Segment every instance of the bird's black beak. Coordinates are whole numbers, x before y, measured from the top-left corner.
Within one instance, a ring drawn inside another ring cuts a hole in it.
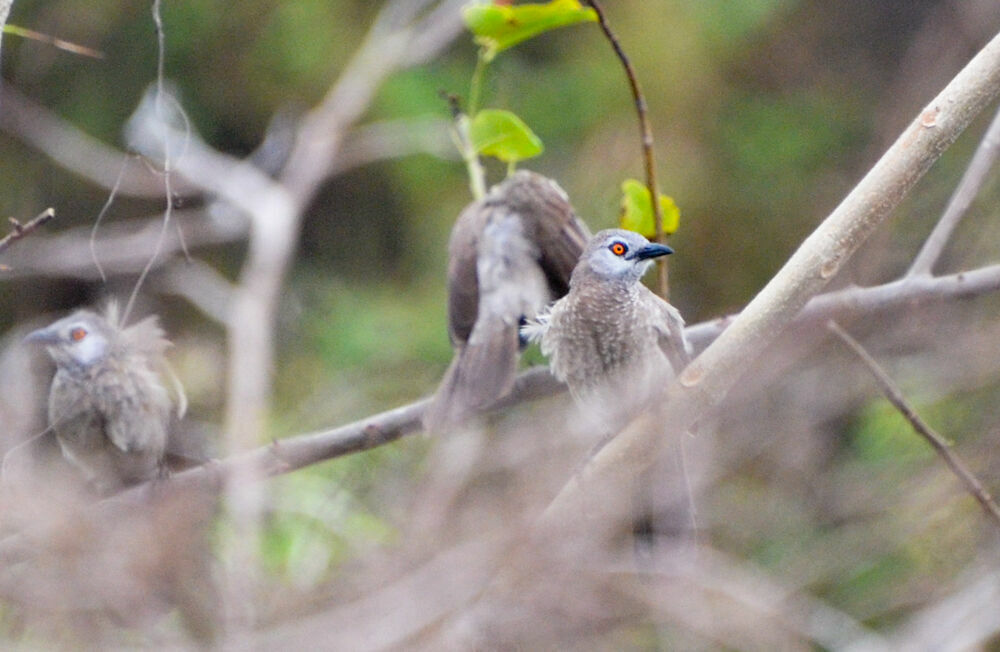
[[[674,253],[674,251],[668,246],[657,243],[650,243],[634,251],[628,258],[640,260],[650,259]]]
[[[58,336],[56,332],[48,328],[42,328],[31,332],[25,337],[23,341],[30,344],[55,344],[58,340]]]

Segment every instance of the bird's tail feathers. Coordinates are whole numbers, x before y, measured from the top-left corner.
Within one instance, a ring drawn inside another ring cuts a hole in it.
[[[519,348],[517,328],[497,321],[490,329],[490,333],[476,332],[482,330],[478,323],[468,344],[458,350],[424,415],[423,422],[426,429],[433,430],[459,422],[488,409],[509,393],[514,384]]]

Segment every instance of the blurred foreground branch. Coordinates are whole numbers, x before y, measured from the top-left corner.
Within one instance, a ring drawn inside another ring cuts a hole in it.
[[[920,417],[907,400],[900,389],[867,351],[849,334],[832,319],[827,325],[828,329],[840,338],[861,360],[872,374],[883,394],[911,425],[916,432],[926,440],[965,486],[967,491],[980,503],[988,518],[995,526],[1000,527],[1000,509],[984,486],[959,457],[950,450],[948,442]]]

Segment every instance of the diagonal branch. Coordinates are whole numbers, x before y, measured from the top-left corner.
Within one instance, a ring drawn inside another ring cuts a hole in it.
[[[942,216],[916,257],[907,273],[908,276],[925,275],[931,274],[933,267],[940,257],[954,230],[960,222],[978,193],[987,175],[992,168],[1000,152],[1000,108],[987,130],[950,200]]]
[[[107,190],[115,188],[117,193],[128,196],[155,199],[164,199],[164,186],[161,174],[144,165],[129,165],[121,172],[123,161],[129,154],[109,146],[82,131],[47,108],[22,94],[13,85],[5,84],[0,102],[0,128],[16,138],[45,154],[62,168]],[[174,183],[173,189],[178,195],[188,196],[199,192],[191,183]]]
[[[946,440],[924,421],[909,403],[900,389],[867,351],[850,335],[832,320],[827,323],[828,329],[836,335],[858,356],[875,378],[880,389],[889,401],[911,425],[916,432],[924,438],[945,462],[966,488],[969,493],[980,503],[988,518],[994,526],[1000,527],[1000,509],[989,493],[975,475],[971,472],[958,455],[951,451]]]
[[[12,243],[25,237],[36,229],[56,216],[54,210],[51,206],[26,224],[22,224],[13,218],[9,218],[12,225],[12,231],[6,236],[0,239],[0,253],[7,249]]]

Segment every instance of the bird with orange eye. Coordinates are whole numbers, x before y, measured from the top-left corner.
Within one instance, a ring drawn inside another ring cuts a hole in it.
[[[160,376],[167,370],[163,352],[169,345],[154,316],[125,328],[119,326],[117,310],[111,306],[105,316],[84,309],[29,334],[25,341],[44,345],[56,366],[49,397],[49,422],[65,458],[82,472],[84,479],[102,496],[129,485],[156,478],[162,471],[173,402]],[[178,418],[183,414],[185,400],[178,384]]]
[[[590,252],[581,257],[581,263],[574,271],[573,276],[577,277],[586,274],[593,274],[596,278],[611,282],[620,282],[630,285],[639,281],[656,258],[673,253],[672,249],[665,245],[650,242],[640,234],[616,229],[611,229],[602,232],[591,241]]]

